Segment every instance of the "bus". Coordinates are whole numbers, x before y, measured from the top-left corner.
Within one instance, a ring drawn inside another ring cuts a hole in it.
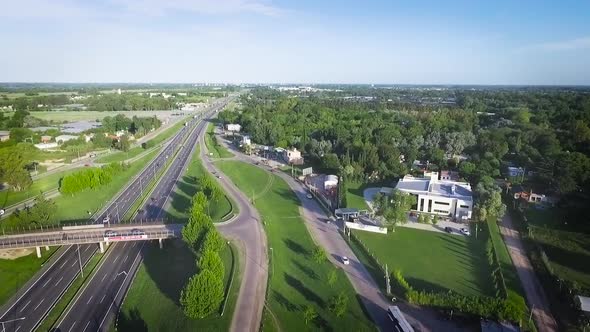
[[[388,317],[391,321],[393,325],[393,331],[400,332],[414,332],[414,330],[411,326],[407,321],[400,310],[397,306],[389,306],[387,312]]]

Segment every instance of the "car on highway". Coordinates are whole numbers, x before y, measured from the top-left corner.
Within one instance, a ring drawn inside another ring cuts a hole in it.
[[[111,230],[107,230],[105,233],[105,237],[111,237],[118,236],[118,233],[115,231]]]
[[[104,223],[102,224],[107,223],[111,222],[110,221],[110,217],[109,216],[105,216],[102,221]]]
[[[466,228],[462,228],[461,227],[460,232],[465,235],[470,236],[470,230]]]
[[[342,263],[345,265],[349,265],[350,263],[349,259],[347,258],[349,257],[343,256],[342,257]]]
[[[312,199],[314,197],[309,193],[305,196],[309,199]]]
[[[145,232],[143,230],[139,229],[132,229],[131,232],[132,235],[145,235]]]
[[[450,227],[446,227],[444,228],[445,232],[446,232],[450,234],[453,233],[453,229]]]

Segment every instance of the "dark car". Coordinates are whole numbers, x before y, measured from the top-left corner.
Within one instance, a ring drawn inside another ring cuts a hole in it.
[[[132,229],[131,232],[132,235],[145,235],[145,232],[143,230],[137,229]]]
[[[453,229],[450,227],[446,227],[444,228],[445,232],[449,233],[453,233]]]

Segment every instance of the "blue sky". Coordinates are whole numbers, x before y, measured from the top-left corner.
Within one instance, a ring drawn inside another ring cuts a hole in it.
[[[467,1],[389,0],[385,1],[187,0],[18,0],[1,0],[0,37],[2,41],[0,52],[0,81],[42,82],[234,82],[453,84],[557,84],[590,85],[590,1],[531,1],[525,0]]]

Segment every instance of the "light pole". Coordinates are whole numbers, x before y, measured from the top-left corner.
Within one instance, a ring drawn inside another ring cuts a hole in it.
[[[25,319],[25,317],[20,317],[22,318],[19,318],[11,320],[4,321],[0,322],[2,325],[2,332],[5,332],[5,323],[8,323],[16,321],[20,321]]]

